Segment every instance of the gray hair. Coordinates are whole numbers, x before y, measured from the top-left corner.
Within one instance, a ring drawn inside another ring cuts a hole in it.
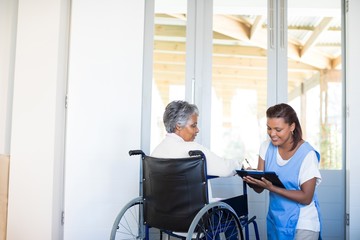
[[[191,104],[185,101],[177,100],[179,101],[173,101],[168,104],[165,109],[165,111],[163,115],[163,120],[165,127],[166,131],[169,133],[174,133],[176,128],[177,123],[181,127],[185,127],[187,123],[190,118],[193,114],[199,115],[199,111],[196,105],[195,104]]]

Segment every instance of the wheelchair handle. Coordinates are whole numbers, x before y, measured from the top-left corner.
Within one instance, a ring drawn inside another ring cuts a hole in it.
[[[199,150],[192,150],[188,152],[189,156],[199,156],[199,155],[203,157],[204,159],[205,157],[205,156],[203,152]]]
[[[129,153],[130,156],[137,155],[142,155],[144,158],[145,154],[142,150],[130,150]]]

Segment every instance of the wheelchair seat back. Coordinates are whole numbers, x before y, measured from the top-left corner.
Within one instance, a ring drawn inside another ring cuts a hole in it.
[[[179,232],[186,232],[198,211],[208,203],[208,199],[206,173],[206,162],[205,157],[201,155],[187,158],[156,158],[148,156],[144,156],[142,160],[143,168],[143,189],[144,211],[144,224],[160,229]]]

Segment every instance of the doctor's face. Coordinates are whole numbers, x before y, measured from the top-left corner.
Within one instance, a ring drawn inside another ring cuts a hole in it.
[[[282,118],[268,118],[267,121],[267,132],[274,146],[282,146],[290,144],[292,144],[293,139],[292,138],[292,132],[293,132],[295,128],[295,124],[294,123],[290,125],[284,122],[286,121]]]

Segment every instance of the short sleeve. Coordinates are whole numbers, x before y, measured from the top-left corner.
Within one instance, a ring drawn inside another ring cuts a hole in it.
[[[265,159],[266,153],[270,143],[270,140],[268,140],[264,141],[260,146],[259,153],[260,158],[264,160],[265,162]]]
[[[302,163],[300,170],[299,177],[299,185],[300,185],[309,180],[315,177],[317,178],[316,185],[319,185],[321,181],[321,175],[319,169],[319,162],[316,154],[315,151],[310,151],[306,156]]]

